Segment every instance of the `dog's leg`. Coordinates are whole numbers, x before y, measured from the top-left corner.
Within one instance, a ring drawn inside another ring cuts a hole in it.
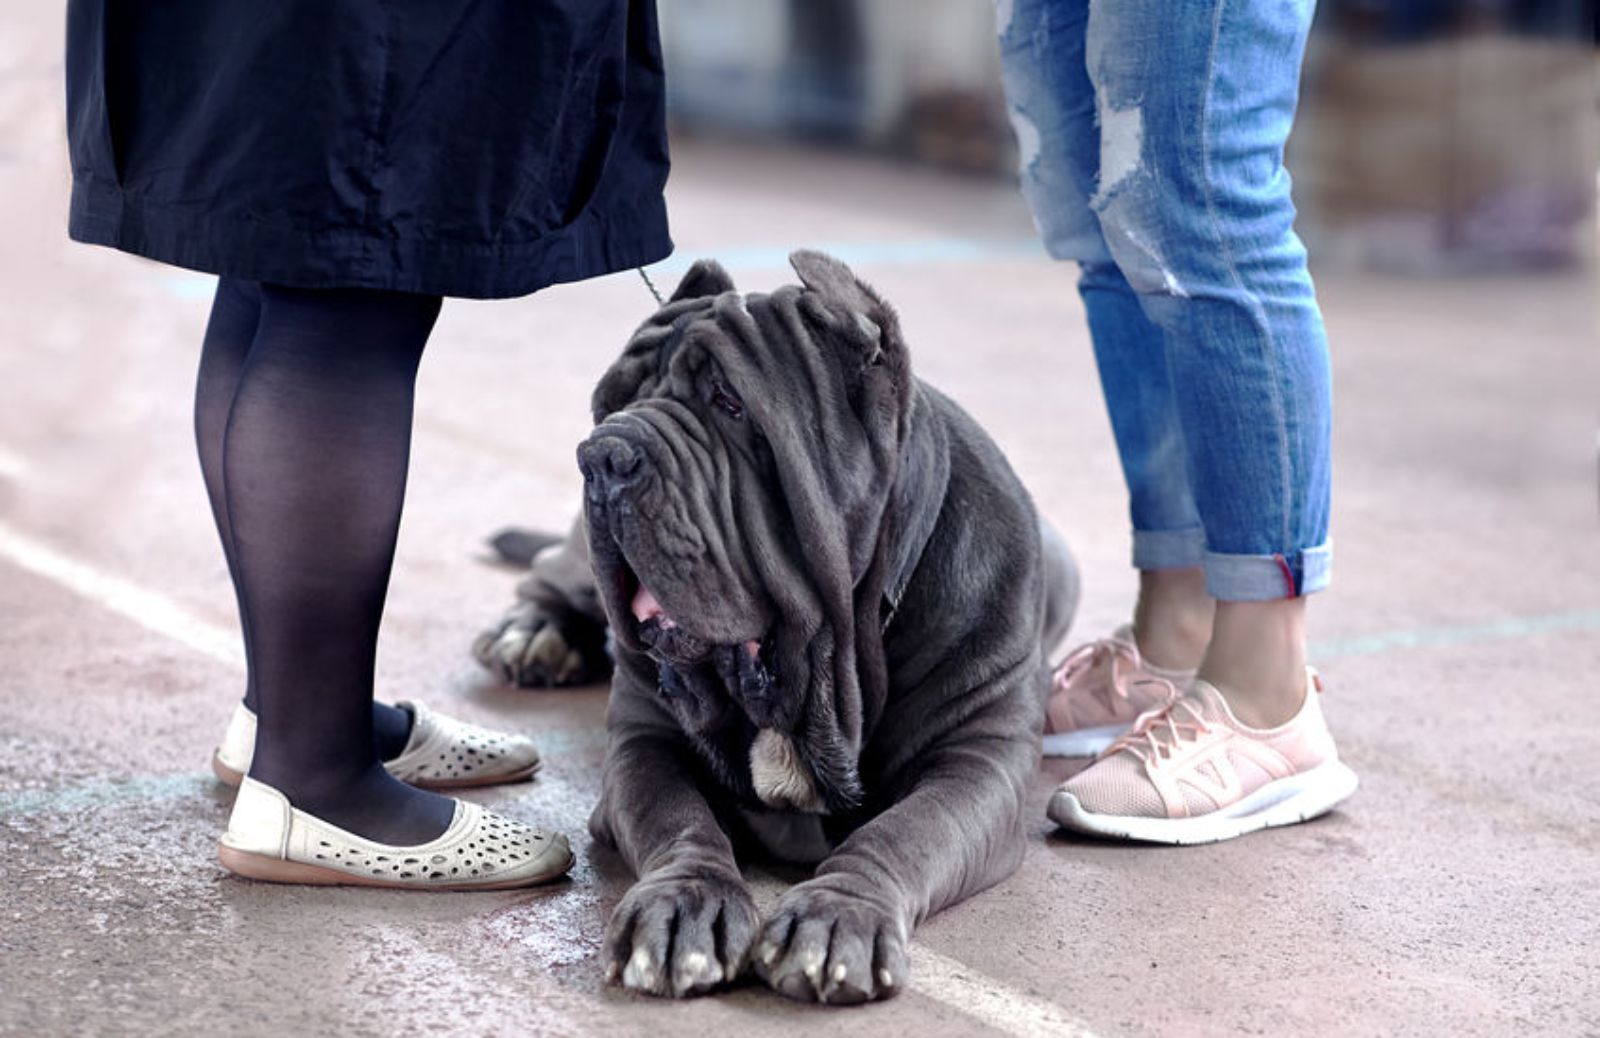
[[[620,669],[614,681],[608,721],[610,738],[604,770],[602,799],[589,822],[596,840],[616,847],[639,878],[615,909],[607,927],[602,952],[608,982],[656,995],[683,997],[699,995],[732,981],[741,969],[759,920],[754,901],[738,870],[732,845],[695,781],[696,766],[680,728],[633,676]]]
[[[556,687],[586,684],[603,679],[612,667],[605,643],[606,620],[590,572],[586,525],[580,517],[565,540],[544,549],[534,558],[529,575],[517,587],[517,601],[498,621],[475,638],[472,651],[479,662],[506,680],[524,687]]]
[[[894,996],[908,981],[906,946],[913,928],[925,917],[1003,879],[1019,866],[1025,845],[1022,821],[1027,778],[1037,763],[1037,736],[1032,732],[1026,691],[1017,690],[989,700],[990,710],[969,720],[949,742],[921,751],[896,803],[853,833],[817,870],[815,877],[790,889],[764,925],[751,954],[754,971],[778,992],[799,1000],[847,1004]],[[1027,676],[1018,673],[1016,680],[1039,681],[1037,655]]]

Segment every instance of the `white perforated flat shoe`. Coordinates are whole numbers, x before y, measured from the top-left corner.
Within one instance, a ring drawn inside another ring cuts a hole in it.
[[[401,755],[383,765],[395,777],[416,787],[436,790],[468,788],[521,781],[533,776],[542,763],[534,743],[525,736],[500,732],[438,714],[416,701],[401,701],[395,705],[411,710],[414,718],[411,733]],[[241,703],[236,706],[223,739],[212,757],[212,769],[220,781],[237,787],[251,766],[258,718]]]
[[[545,833],[467,802],[457,801],[452,822],[440,837],[419,846],[392,846],[368,840],[293,807],[286,796],[272,787],[247,777],[242,782],[227,829],[219,844],[219,859],[225,868],[240,876],[272,882],[314,885],[349,885],[426,890],[498,890],[530,886],[556,879],[571,869],[575,859],[565,836]]]

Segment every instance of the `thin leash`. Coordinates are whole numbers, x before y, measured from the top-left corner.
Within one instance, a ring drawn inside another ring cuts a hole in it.
[[[637,271],[657,303],[658,307],[665,305],[665,300],[648,274],[643,267],[638,267]]]

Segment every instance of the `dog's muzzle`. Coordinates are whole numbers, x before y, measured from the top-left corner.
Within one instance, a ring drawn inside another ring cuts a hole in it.
[[[585,481],[586,493],[591,503],[601,505],[614,503],[640,480],[644,470],[645,455],[643,450],[620,435],[597,432],[579,446],[577,454],[579,467]]]

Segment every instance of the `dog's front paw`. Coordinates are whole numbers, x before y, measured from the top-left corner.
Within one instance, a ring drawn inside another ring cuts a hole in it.
[[[608,924],[603,947],[608,982],[658,996],[687,997],[703,994],[737,978],[758,923],[758,912],[747,888],[740,879],[711,875],[640,881],[625,895]]]
[[[827,878],[795,885],[783,898],[760,932],[751,955],[755,973],[776,991],[796,1000],[849,1005],[894,996],[907,983],[906,928],[897,916],[875,902],[832,886]]]
[[[472,649],[474,657],[484,666],[504,680],[522,687],[560,687],[587,684],[603,679],[610,672],[611,664],[604,646],[604,628],[590,619],[573,614],[553,615],[528,602],[520,602],[475,639]]]

